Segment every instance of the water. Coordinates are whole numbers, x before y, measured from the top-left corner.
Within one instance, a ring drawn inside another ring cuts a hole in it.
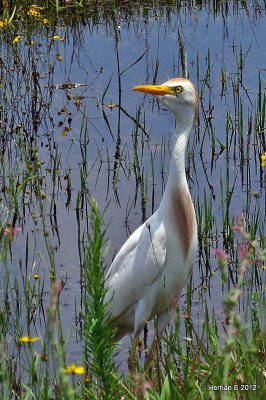
[[[48,282],[49,272],[49,261],[45,244],[44,229],[48,232],[54,250],[58,275],[66,282],[61,298],[63,327],[67,332],[75,323],[80,306],[80,261],[78,245],[87,230],[89,211],[85,209],[81,219],[79,235],[76,213],[77,194],[87,192],[97,199],[101,211],[107,206],[104,219],[109,223],[107,231],[110,247],[106,262],[108,267],[114,255],[134,229],[158,207],[166,180],[169,161],[171,131],[174,126],[173,116],[160,107],[152,97],[132,92],[131,88],[142,83],[163,82],[172,77],[183,75],[180,54],[180,37],[184,45],[189,76],[201,94],[199,124],[191,136],[187,162],[190,187],[195,204],[212,204],[212,225],[204,231],[204,246],[195,266],[194,287],[207,282],[212,286],[208,296],[220,310],[223,292],[219,274],[212,278],[211,272],[217,268],[217,263],[209,247],[224,247],[223,233],[227,194],[233,190],[228,210],[229,220],[242,212],[250,223],[257,214],[262,227],[265,219],[265,187],[264,172],[260,167],[259,153],[263,153],[264,131],[259,136],[254,128],[258,100],[259,72],[263,92],[265,88],[265,8],[251,7],[248,11],[231,5],[228,10],[215,13],[207,7],[156,8],[144,13],[142,9],[132,15],[122,11],[116,13],[112,19],[95,24],[89,20],[74,26],[58,26],[55,31],[38,29],[34,33],[34,45],[25,47],[25,38],[7,58],[8,48],[3,44],[2,58],[8,67],[5,71],[7,81],[12,66],[12,87],[8,87],[6,105],[7,120],[2,123],[2,134],[6,139],[11,152],[9,164],[15,176],[23,163],[14,132],[18,124],[23,127],[28,137],[32,136],[39,151],[45,183],[45,222],[43,227],[39,207],[24,195],[20,223],[22,230],[13,241],[11,269],[16,274],[19,263],[24,270],[26,262],[26,237],[29,244],[28,264]],[[74,330],[69,343],[69,360],[76,361],[81,355]],[[141,184],[135,176],[139,173],[144,179],[147,198],[145,213],[142,207]],[[36,86],[27,84],[27,78],[36,70],[40,74]],[[138,112],[145,133],[139,128],[136,135],[136,120]],[[74,88],[59,88],[66,83],[85,85]],[[199,290],[195,290],[195,316],[198,312],[197,296],[201,297]],[[120,360],[123,364],[128,344],[126,340]],[[54,34],[60,35],[65,41],[51,39]],[[84,181],[82,189],[80,174],[83,165]],[[151,156],[154,161],[154,179],[152,175]],[[7,195],[3,195],[3,204],[8,204]],[[20,56],[20,69],[14,60]],[[43,301],[47,308],[49,300],[48,295]],[[25,66],[25,80],[20,78]],[[138,156],[139,167],[133,164]],[[232,275],[237,274],[232,264]],[[256,236],[263,235],[258,229]],[[134,154],[134,140],[137,144]]]

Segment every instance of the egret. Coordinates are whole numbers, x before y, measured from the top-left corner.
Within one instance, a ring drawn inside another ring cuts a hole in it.
[[[133,340],[128,361],[129,370],[133,372],[136,365],[136,350],[139,340],[139,336],[147,321],[157,318],[157,332],[161,334],[175,314],[178,299],[192,271],[193,265],[197,251],[197,225],[194,207],[186,177],[185,164],[185,154],[190,134],[198,114],[198,96],[193,84],[186,78],[173,78],[160,85],[148,85],[136,86],[131,90],[152,94],[175,115],[176,125],[173,134],[172,151],[168,178],[161,202],[157,210],[147,221],[137,228],[124,244],[116,256],[109,269],[106,276],[107,300],[110,304],[110,310],[117,332],[116,339],[119,340],[126,335],[133,332]],[[145,362],[144,368],[149,368],[157,345],[156,333],[150,349],[148,358]]]

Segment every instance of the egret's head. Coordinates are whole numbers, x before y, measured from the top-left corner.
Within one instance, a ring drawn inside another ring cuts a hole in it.
[[[155,95],[158,100],[170,110],[175,114],[177,121],[181,119],[184,123],[184,120],[191,121],[195,121],[197,117],[198,113],[198,96],[193,84],[187,79],[183,78],[173,78],[160,85],[148,85],[136,86],[131,90],[138,91],[148,93]]]

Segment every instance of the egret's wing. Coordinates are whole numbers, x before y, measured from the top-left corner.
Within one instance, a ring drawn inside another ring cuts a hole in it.
[[[165,262],[166,255],[165,232],[163,223],[158,220],[155,212],[155,214],[132,234],[122,247],[114,260],[106,276],[106,281],[108,290],[107,295],[107,301],[111,301],[111,312],[114,318],[118,317],[122,313],[138,301],[149,288],[155,280],[159,278]]]

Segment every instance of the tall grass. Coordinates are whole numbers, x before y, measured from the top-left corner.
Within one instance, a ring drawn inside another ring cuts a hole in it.
[[[118,396],[118,378],[114,375],[116,370],[114,360],[116,346],[114,342],[115,330],[112,324],[112,320],[105,299],[106,292],[105,285],[105,253],[106,249],[104,221],[99,211],[97,203],[95,199],[91,199],[91,231],[88,236],[88,242],[85,246],[84,273],[84,330],[82,333],[84,344],[84,360],[91,377],[90,387],[85,388],[85,392],[90,399],[98,399],[115,400]]]

